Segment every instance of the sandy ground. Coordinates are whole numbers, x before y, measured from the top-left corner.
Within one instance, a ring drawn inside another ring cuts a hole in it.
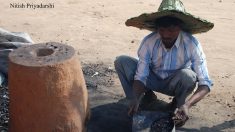
[[[101,0],[97,1],[91,0],[43,0],[43,3],[54,3],[55,8],[50,9],[10,8],[10,3],[23,3],[27,2],[36,4],[41,2],[38,0],[0,0],[0,26],[8,30],[13,31],[26,32],[30,34],[35,43],[53,41],[65,43],[71,45],[76,49],[83,64],[84,68],[89,68],[96,67],[94,71],[86,74],[90,79],[94,79],[91,84],[88,83],[90,97],[93,115],[92,122],[96,121],[94,117],[101,122],[105,119],[111,120],[110,116],[122,117],[120,112],[126,110],[114,104],[120,99],[124,97],[123,92],[114,70],[113,69],[113,62],[116,56],[124,54],[136,57],[136,52],[142,38],[150,32],[134,28],[125,26],[125,20],[131,17],[136,16],[144,12],[152,12],[157,10],[161,0],[150,0],[146,1],[136,0],[121,0],[115,1]],[[208,67],[210,75],[214,82],[213,90],[207,97],[190,110],[190,119],[187,123],[180,131],[235,131],[235,73],[235,44],[233,40],[234,36],[235,28],[234,24],[235,20],[235,0],[215,0],[211,1],[199,0],[182,0],[188,12],[200,17],[205,18],[215,23],[215,28],[207,33],[195,35],[201,43],[207,57]],[[129,119],[124,115],[125,120],[119,119],[115,120],[115,126],[120,129],[114,129],[111,131],[126,131],[130,130],[130,124],[126,123]],[[99,131],[110,131],[110,128],[102,124],[96,128],[98,129],[105,128]],[[101,112],[98,111],[109,108],[115,111]],[[100,74],[93,76],[96,72],[105,74]],[[169,101],[168,97],[162,97],[164,99]]]

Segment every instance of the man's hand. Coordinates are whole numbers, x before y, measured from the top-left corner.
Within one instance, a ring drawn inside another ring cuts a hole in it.
[[[180,127],[184,125],[187,120],[189,119],[188,114],[189,116],[189,108],[190,108],[199,101],[207,94],[210,92],[208,86],[202,85],[203,86],[199,86],[195,93],[189,98],[190,99],[186,101],[185,104],[180,107],[181,108],[175,109],[177,110],[173,113],[175,114],[173,118],[172,118],[175,122],[176,127]]]
[[[186,105],[185,105],[181,106],[181,107],[176,109],[174,113],[174,115],[172,119],[174,120],[176,127],[180,127],[184,125],[189,118],[188,116],[189,114],[189,107]]]
[[[136,100],[131,100],[129,104],[129,106],[128,115],[131,116],[138,111],[138,104]]]
[[[129,106],[128,115],[131,116],[137,112],[139,107],[140,101],[137,99],[132,99],[129,104]]]
[[[138,111],[139,106],[140,102],[144,95],[144,92],[147,91],[143,88],[145,87],[143,83],[142,82],[138,80],[134,80],[133,87],[134,98],[130,100],[129,107],[128,115],[132,116],[132,115]]]

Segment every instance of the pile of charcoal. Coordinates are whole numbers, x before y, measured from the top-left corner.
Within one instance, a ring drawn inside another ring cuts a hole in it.
[[[1,87],[0,85],[0,132],[7,132],[8,130],[9,113],[8,111],[9,103],[8,88],[6,87]]]
[[[166,117],[164,118],[163,118],[156,120],[151,124],[151,128],[150,132],[172,132],[172,131],[174,127],[174,122],[171,117]]]

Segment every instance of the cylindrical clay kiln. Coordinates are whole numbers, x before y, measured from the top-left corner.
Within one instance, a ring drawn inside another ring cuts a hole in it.
[[[9,84],[10,104],[9,108],[10,114],[10,122],[9,131],[12,132],[79,132],[84,131],[84,124],[89,110],[88,107],[88,95],[81,67],[74,49],[70,46],[57,43],[46,43],[44,44],[37,44],[25,47],[22,47],[16,50],[9,55],[10,60],[9,69]]]

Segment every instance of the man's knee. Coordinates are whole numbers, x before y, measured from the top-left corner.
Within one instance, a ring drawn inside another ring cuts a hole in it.
[[[125,76],[125,78],[129,79],[127,80],[129,81],[133,80],[136,70],[137,66],[137,60],[134,58],[127,56],[124,55],[116,57],[116,60],[114,62],[115,68],[118,74],[121,74]]]
[[[185,88],[189,89],[191,91],[195,88],[197,79],[196,73],[189,69],[183,69],[179,71],[178,72],[176,76],[180,79],[179,80],[181,85]]]
[[[116,57],[116,58],[114,62],[115,69],[116,68],[124,64],[125,64],[126,61],[128,61],[129,57],[125,55],[123,55]]]
[[[114,62],[115,69],[120,69],[118,68],[123,67],[125,69],[136,69],[137,63],[137,59],[133,58],[129,56],[123,55],[116,57],[116,58]]]

